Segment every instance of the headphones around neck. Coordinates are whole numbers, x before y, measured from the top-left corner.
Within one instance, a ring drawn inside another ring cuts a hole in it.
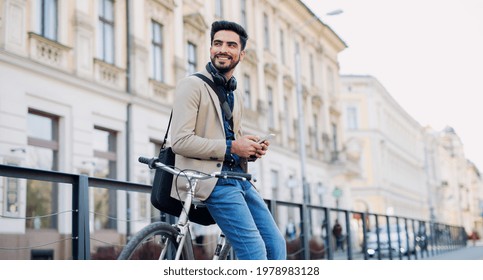
[[[211,62],[208,62],[206,66],[206,70],[211,74],[216,85],[221,86],[223,86],[226,90],[233,91],[235,90],[237,86],[237,82],[234,76],[232,76],[227,82],[225,76],[219,73],[217,69],[213,66]]]

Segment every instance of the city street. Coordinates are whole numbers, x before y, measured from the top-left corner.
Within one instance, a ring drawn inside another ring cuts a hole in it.
[[[418,256],[418,260],[483,260],[483,242],[481,239],[474,247],[471,241],[469,241],[467,246],[460,249],[456,249],[451,251],[438,253],[437,255],[427,257],[425,252],[424,257]],[[339,251],[334,253],[334,260],[347,260],[347,252],[345,251],[343,252]],[[363,255],[359,252],[353,252],[353,260],[363,260]],[[399,260],[399,256],[393,256],[393,260]],[[407,260],[407,256],[403,256],[403,260]],[[383,257],[383,260],[390,260],[386,257]],[[372,258],[368,260],[379,260],[376,258]],[[410,260],[414,260],[414,256],[412,255]]]
[[[444,253],[424,259],[425,260],[483,260],[483,242],[481,241],[476,243],[476,247],[470,242],[469,242],[467,247]]]

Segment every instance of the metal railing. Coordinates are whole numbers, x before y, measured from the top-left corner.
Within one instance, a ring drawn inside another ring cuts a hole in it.
[[[288,259],[304,259],[307,254],[312,259],[364,259],[417,259],[427,257],[466,246],[467,237],[464,228],[402,217],[324,207],[317,205],[307,205],[309,216],[303,217],[302,204],[292,202],[273,200],[266,200],[271,212],[275,215],[283,210],[293,213],[299,212],[291,216],[299,225],[295,234],[287,237]],[[17,178],[69,184],[72,186],[72,212],[72,235],[72,260],[91,259],[90,246],[91,239],[89,203],[89,187],[147,193],[151,192],[151,186],[147,185],[115,180],[90,177],[80,174],[73,174],[5,165],[0,165],[0,176],[11,178]],[[339,220],[344,232],[342,237],[336,238],[332,233],[333,224],[334,220]],[[309,232],[303,233],[303,223],[308,223]],[[288,224],[286,220],[277,222],[284,225]],[[0,219],[10,219],[2,215]],[[337,250],[342,246],[342,251]],[[309,254],[304,253],[309,250]]]
[[[106,188],[120,190],[139,192],[149,192],[151,187],[147,185],[108,179],[95,178],[80,174],[72,174],[60,172],[35,169],[6,165],[0,165],[0,176],[15,178],[27,179],[44,181],[69,184],[72,186],[72,232],[71,236],[72,242],[72,259],[77,260],[86,259],[90,259],[90,240],[89,217],[89,204],[88,187]],[[7,219],[9,217],[2,217]]]

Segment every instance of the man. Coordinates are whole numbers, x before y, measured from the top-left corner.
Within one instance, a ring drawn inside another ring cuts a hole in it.
[[[259,137],[254,135],[242,135],[241,127],[243,104],[241,95],[233,93],[236,87],[236,80],[233,74],[238,63],[244,59],[247,37],[245,29],[236,23],[225,21],[217,21],[212,24],[211,31],[210,63],[200,73],[215,82],[218,91],[225,95],[231,112],[226,112],[220,105],[220,99],[210,86],[197,76],[190,76],[180,80],[176,89],[173,110],[171,140],[173,150],[176,154],[176,166],[181,169],[193,169],[209,173],[222,170],[240,172],[247,172],[247,158],[257,159],[265,155],[269,145],[269,141],[258,144]],[[213,179],[200,181],[197,186],[195,197],[203,201],[216,222],[232,245],[238,259],[286,259],[285,241],[262,198],[250,182],[233,179]],[[172,196],[182,200],[187,196],[183,180],[174,180],[177,187],[172,189]]]
[[[343,252],[344,250],[344,245],[343,247],[344,237],[342,233],[342,228],[338,220],[339,219],[336,219],[332,231],[336,243],[335,250],[336,251],[340,248]]]

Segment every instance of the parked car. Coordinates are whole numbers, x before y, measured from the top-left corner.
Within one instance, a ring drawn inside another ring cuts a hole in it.
[[[381,226],[376,230],[369,232],[366,240],[367,244],[366,249],[367,249],[367,253],[371,258],[378,255],[379,250],[382,256],[387,257],[390,251],[393,258],[397,258],[400,252],[403,255],[413,254],[415,252],[414,245],[414,236],[412,232],[406,233],[404,226],[400,225],[398,231],[397,225],[389,225],[389,233],[387,226]],[[378,245],[377,234],[379,234],[379,243]],[[388,242],[390,237],[390,243]]]

